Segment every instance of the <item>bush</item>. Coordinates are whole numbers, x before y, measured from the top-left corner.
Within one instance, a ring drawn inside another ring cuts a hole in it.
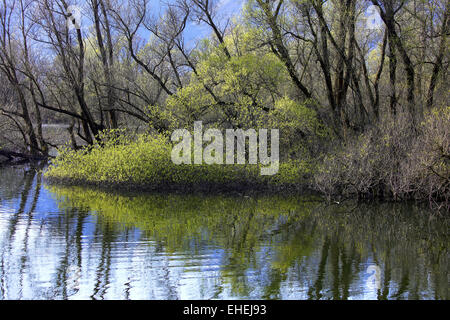
[[[83,184],[132,188],[200,190],[225,189],[261,188],[280,189],[288,187],[300,188],[306,184],[310,171],[310,167],[307,163],[290,161],[280,164],[280,172],[274,176],[260,176],[260,165],[176,165],[171,161],[172,144],[165,135],[140,135],[134,138],[115,132],[102,134],[101,142],[92,147],[77,151],[66,149],[61,150],[57,158],[53,160],[45,175],[51,181],[75,184]]]
[[[443,201],[447,207],[450,193],[449,187],[450,119],[450,107],[434,110],[425,116],[425,120],[417,131],[412,127],[410,119],[405,115],[399,115],[395,119],[387,118],[381,121],[379,125],[347,143],[343,150],[338,150],[328,155],[319,167],[314,179],[314,184],[316,188],[330,197],[338,195],[365,197],[388,197],[395,200],[406,199],[425,199]]]
[[[327,145],[333,138],[332,131],[321,122],[316,112],[307,105],[312,105],[313,101],[307,100],[301,104],[294,101],[287,97],[284,97],[276,101],[274,109],[270,113],[270,126],[279,129],[281,133],[280,139],[280,149],[283,150],[283,155],[285,159],[310,159],[316,157],[322,153]]]
[[[416,186],[415,193],[423,198],[428,197],[430,200],[435,199],[442,199],[447,203],[449,202],[450,176],[450,107],[434,110],[429,113],[422,124],[420,135],[416,140],[410,153],[408,161],[405,164],[404,171],[408,173],[410,183]]]

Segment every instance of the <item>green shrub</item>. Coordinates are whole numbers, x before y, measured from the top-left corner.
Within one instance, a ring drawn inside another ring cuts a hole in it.
[[[271,127],[279,129],[281,133],[280,138],[280,149],[283,150],[282,156],[286,159],[308,159],[316,157],[324,151],[324,148],[333,138],[331,130],[320,121],[316,112],[307,105],[313,104],[313,101],[307,100],[303,103],[299,103],[286,96],[276,101],[274,109],[269,113],[270,125]]]
[[[180,188],[195,188],[206,189],[226,187],[235,189],[244,188],[279,188],[305,185],[312,168],[305,162],[291,161],[280,164],[280,172],[274,176],[260,176],[260,165],[175,165],[171,159],[172,145],[168,137],[161,135],[152,136],[148,135],[139,135],[134,138],[115,132],[103,134],[99,143],[90,148],[77,151],[62,149],[57,157],[52,162],[45,174],[50,180],[77,184],[81,183],[102,186],[111,186],[179,189]]]

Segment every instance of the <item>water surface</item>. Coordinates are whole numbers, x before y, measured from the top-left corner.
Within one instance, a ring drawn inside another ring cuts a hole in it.
[[[348,202],[341,204],[329,205],[310,197],[224,195],[128,194],[111,193],[79,187],[47,186],[37,168],[28,167],[0,168],[0,299],[449,299],[448,250],[449,219],[411,204],[357,204]]]

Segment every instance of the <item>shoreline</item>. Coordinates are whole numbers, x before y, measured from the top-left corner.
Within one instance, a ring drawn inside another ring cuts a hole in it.
[[[50,185],[69,187],[83,187],[96,189],[111,192],[138,192],[155,193],[166,192],[180,194],[193,194],[197,193],[204,194],[258,194],[271,194],[275,195],[279,194],[294,195],[309,195],[319,197],[325,201],[325,196],[319,192],[307,186],[286,185],[276,186],[272,186],[265,184],[239,183],[217,184],[213,183],[195,184],[196,183],[188,184],[151,184],[123,183],[98,183],[90,181],[48,177],[44,177],[44,181]]]
[[[16,163],[4,163],[0,164],[0,169],[6,167],[16,167],[29,166],[33,167],[42,173],[44,182],[51,186],[70,187],[80,187],[115,193],[146,193],[157,194],[161,193],[182,194],[192,194],[215,195],[219,194],[244,196],[261,195],[311,196],[316,197],[318,201],[322,201],[338,205],[346,201],[355,201],[359,203],[370,203],[374,202],[391,203],[412,203],[425,205],[430,207],[434,206],[436,211],[442,211],[450,213],[450,209],[445,204],[445,200],[435,201],[431,202],[424,199],[416,199],[412,198],[402,199],[396,199],[393,197],[347,195],[327,195],[320,191],[316,190],[306,183],[300,184],[278,184],[247,182],[238,181],[233,183],[205,183],[169,184],[162,183],[158,184],[143,184],[131,182],[120,182],[116,183],[106,182],[96,182],[79,179],[75,180],[70,178],[49,177],[45,175],[48,167],[51,163],[44,161],[28,161]]]
[[[322,193],[309,187],[289,186],[285,185],[277,188],[265,185],[252,185],[232,184],[222,185],[212,184],[200,186],[192,184],[190,185],[173,185],[169,187],[166,185],[158,185],[125,183],[109,184],[67,179],[44,177],[44,182],[50,186],[63,187],[78,187],[101,191],[109,193],[116,193],[133,196],[137,194],[166,194],[189,195],[216,195],[239,196],[258,196],[262,195],[269,196],[307,196],[312,197],[312,201],[327,203],[331,205],[340,205],[350,201],[360,204],[377,203],[406,204],[412,204],[421,206],[425,206],[438,212],[450,212],[444,207],[433,208],[430,202],[417,199],[406,199],[394,200],[394,198],[367,197],[363,198],[353,197],[336,196],[329,198]],[[438,202],[442,204],[445,202]]]

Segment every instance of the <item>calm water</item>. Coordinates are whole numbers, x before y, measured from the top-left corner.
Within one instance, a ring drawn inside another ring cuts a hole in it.
[[[273,196],[269,197],[153,195],[112,194],[83,188],[47,186],[32,167],[0,168],[0,299],[301,299],[449,299],[448,249],[449,239],[449,219],[411,205],[359,205],[348,203],[329,206],[311,198]]]

